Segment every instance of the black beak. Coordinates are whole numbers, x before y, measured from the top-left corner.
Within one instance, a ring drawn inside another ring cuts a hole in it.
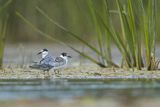
[[[67,56],[69,58],[73,58],[71,56]]]
[[[39,52],[39,53],[36,54],[38,55],[42,53],[43,52]]]

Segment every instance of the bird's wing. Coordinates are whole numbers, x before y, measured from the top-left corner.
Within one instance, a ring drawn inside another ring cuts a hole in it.
[[[58,67],[62,66],[66,64],[66,61],[64,59],[60,57],[56,57],[54,61],[54,67]]]
[[[52,56],[47,55],[47,56],[40,61],[40,65],[41,64],[53,65],[52,62],[53,64],[54,60]]]
[[[55,62],[62,63],[60,62],[64,62],[64,59],[60,57],[56,57]]]
[[[39,64],[43,64],[44,62],[44,58],[42,58],[39,62]]]

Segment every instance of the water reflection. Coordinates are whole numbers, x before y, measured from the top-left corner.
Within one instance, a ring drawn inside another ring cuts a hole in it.
[[[0,80],[0,99],[6,100],[9,99],[35,99],[44,98],[61,100],[64,99],[70,99],[84,97],[88,97],[86,96],[97,98],[102,97],[100,98],[120,97],[160,97],[160,90],[159,92],[160,86],[160,81],[156,80],[149,81],[139,80],[138,81],[132,80],[115,80],[95,79],[55,79],[53,80]]]

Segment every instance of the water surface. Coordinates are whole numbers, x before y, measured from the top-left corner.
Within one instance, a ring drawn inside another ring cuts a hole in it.
[[[43,80],[38,80],[34,79],[36,80],[0,80],[0,100],[6,100],[11,99],[9,100],[16,99],[38,99],[43,98],[61,100],[78,98],[85,97],[103,98],[120,97],[160,97],[160,81],[158,80],[118,80],[98,79],[63,79]]]

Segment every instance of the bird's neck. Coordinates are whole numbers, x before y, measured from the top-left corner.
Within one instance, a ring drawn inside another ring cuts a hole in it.
[[[67,56],[64,56],[60,55],[60,57],[64,59],[66,62],[67,64],[68,60]]]
[[[45,58],[48,54],[48,52],[43,52],[42,54],[42,58]]]

